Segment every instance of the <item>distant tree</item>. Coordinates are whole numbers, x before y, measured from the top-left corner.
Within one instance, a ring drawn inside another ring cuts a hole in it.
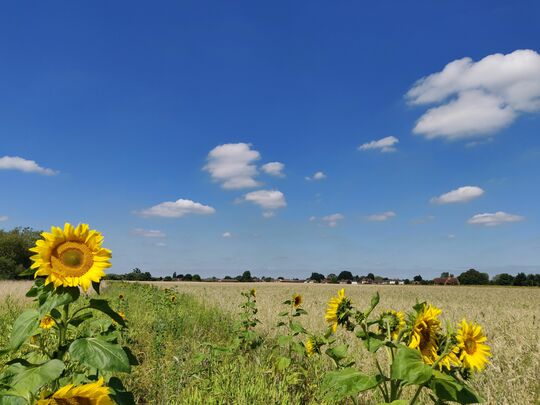
[[[251,272],[249,270],[245,270],[247,271],[244,271],[240,279],[240,281],[245,282],[251,282],[252,280]]]
[[[201,279],[200,275],[196,274],[194,276],[193,274],[192,281],[201,281]]]
[[[172,278],[175,279],[177,278],[177,273],[175,272],[173,272]]]
[[[339,280],[337,281],[348,280],[352,280],[353,278],[353,276],[351,272],[349,271],[341,271],[337,278]]]
[[[506,273],[496,275],[493,279],[493,284],[498,285],[513,285],[514,279],[515,278],[511,275]]]
[[[450,276],[449,272],[442,272],[440,278],[446,278],[450,277]]]
[[[416,275],[415,277],[414,275],[413,281],[416,282],[417,282],[421,283],[423,280],[422,276],[420,275]]]
[[[405,285],[409,285],[410,284],[410,280],[408,278],[403,280]]]
[[[232,277],[227,275],[223,278],[226,280],[231,280],[232,278]]]
[[[318,283],[322,282],[325,278],[325,277],[323,274],[315,272],[312,272],[312,273],[309,279],[317,282]]]
[[[486,273],[482,273],[474,269],[470,269],[458,275],[458,279],[461,285],[482,285],[489,284],[489,275]]]
[[[336,284],[338,283],[338,279],[336,275],[333,273],[331,273],[326,276],[328,277],[326,277],[329,282],[329,283]]]
[[[172,281],[172,277],[168,276],[165,276],[163,279],[163,281]]]
[[[513,285],[518,286],[525,286],[527,283],[527,277],[524,273],[520,272],[522,273],[518,273],[514,279],[514,281]]]
[[[185,274],[183,278],[183,281],[192,281],[193,277],[192,275],[188,273],[189,274]]]
[[[10,279],[17,278],[19,273],[24,270],[29,268],[31,264],[30,256],[34,254],[28,250],[35,245],[36,240],[41,238],[40,232],[29,228],[15,228],[9,231],[0,230],[0,279]]]
[[[528,274],[527,276],[527,280],[526,284],[529,286],[535,286],[536,284],[535,275],[533,274]]]
[[[375,275],[372,273],[368,273],[368,276],[367,274],[366,278],[371,280],[374,281],[375,279]]]

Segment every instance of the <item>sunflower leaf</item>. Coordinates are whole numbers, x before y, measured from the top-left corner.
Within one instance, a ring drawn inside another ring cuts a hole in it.
[[[91,299],[88,307],[102,312],[109,316],[113,320],[122,326],[126,326],[125,322],[121,315],[119,314],[111,308],[107,300],[97,299]]]
[[[72,342],[69,348],[69,352],[72,357],[84,364],[102,371],[109,371],[130,372],[130,361],[124,349],[118,344],[110,343],[103,339],[90,337],[88,338],[81,338]]]
[[[330,372],[325,376],[322,384],[322,388],[328,399],[335,400],[340,400],[346,397],[355,396],[361,392],[375,388],[383,381],[383,377],[380,375],[366,375],[353,368],[345,368],[336,371]]]
[[[433,369],[423,362],[421,353],[418,351],[404,346],[400,346],[397,351],[394,361],[391,368],[391,378],[401,380],[409,384],[414,384],[421,385],[429,381],[433,374]]]
[[[40,318],[39,314],[37,310],[32,309],[23,312],[15,321],[13,327],[10,340],[10,344],[9,346],[11,350],[16,350],[25,342],[27,338],[34,334],[35,331],[38,327]]]

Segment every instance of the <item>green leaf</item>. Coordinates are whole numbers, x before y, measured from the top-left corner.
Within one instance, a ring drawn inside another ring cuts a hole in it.
[[[290,336],[286,335],[279,335],[277,341],[278,339],[278,345],[282,347],[287,346],[292,342],[292,338]]]
[[[12,391],[0,391],[0,405],[27,405],[28,401],[20,394]]]
[[[277,370],[279,371],[283,371],[288,368],[291,363],[291,359],[287,357],[280,356],[278,359],[276,366]]]
[[[77,300],[80,296],[80,291],[78,287],[60,287],[52,293],[45,296],[43,302],[41,302],[43,298],[40,295],[40,312],[41,316],[48,314],[52,309],[60,307],[71,303]]]
[[[389,403],[383,402],[385,403],[379,403],[376,405],[409,405],[409,401],[407,400],[395,400]]]
[[[83,338],[73,341],[69,348],[69,352],[72,357],[80,362],[97,369],[101,371],[109,371],[130,372],[130,362],[128,356],[120,345],[108,342],[102,339],[89,337],[91,338]]]
[[[285,316],[286,316],[290,313],[287,311],[282,311],[278,313],[278,316],[282,317]]]
[[[385,341],[374,337],[370,337],[369,339],[364,340],[364,344],[368,351],[372,353],[374,353],[381,347],[385,344]]]
[[[11,377],[10,385],[16,392],[31,392],[35,394],[44,386],[59,378],[65,368],[65,366],[63,362],[57,359],[52,359],[38,366],[26,367],[19,364],[17,365],[9,366],[19,371]]]
[[[428,381],[432,377],[433,369],[422,361],[422,357],[420,352],[402,345],[398,349],[393,363],[391,369],[391,378],[401,380],[409,384],[414,384],[421,385]]]
[[[91,299],[88,307],[94,309],[98,310],[104,313],[119,324],[123,326],[126,326],[124,319],[115,311],[111,308],[107,300],[97,299]]]
[[[39,314],[37,310],[32,309],[23,312],[15,321],[13,327],[10,340],[10,344],[9,346],[11,350],[16,350],[25,342],[28,337],[32,336],[39,325],[40,318]]]
[[[342,360],[347,357],[347,352],[348,348],[346,344],[342,344],[329,348],[326,350],[326,354],[330,357],[337,363],[338,363]]]
[[[113,377],[109,380],[108,385],[111,390],[112,391],[110,395],[113,399],[118,405],[135,405],[135,401],[133,396],[134,395],[127,391],[126,390],[121,381],[116,377]]]
[[[18,273],[18,276],[21,277],[29,276],[33,276],[36,270],[37,269],[27,268]]]
[[[382,382],[383,377],[379,375],[371,376],[363,374],[352,368],[345,368],[340,370],[329,372],[323,379],[322,387],[328,399],[336,400],[340,400],[346,397],[355,396],[359,393],[377,387]]]
[[[100,293],[100,284],[101,283],[92,281],[92,286],[95,291],[99,296]]]
[[[440,400],[441,399],[447,401],[453,401],[462,404],[469,404],[482,402],[483,400],[480,396],[467,386],[461,383],[451,376],[435,370],[433,378],[430,383],[430,387]]]

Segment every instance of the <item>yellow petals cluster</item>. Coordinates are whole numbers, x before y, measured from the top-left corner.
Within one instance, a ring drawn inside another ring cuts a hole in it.
[[[45,284],[53,283],[55,288],[60,286],[69,287],[81,287],[86,291],[90,286],[92,282],[99,282],[105,274],[104,270],[110,266],[111,251],[102,247],[103,237],[101,233],[95,230],[90,230],[88,224],[79,224],[76,228],[67,222],[63,229],[59,227],[52,227],[50,232],[42,232],[43,239],[38,240],[35,247],[29,249],[36,254],[30,257],[33,262],[31,268],[36,269],[35,277],[46,276]]]
[[[79,386],[75,386],[71,384],[64,386],[54,393],[50,398],[38,400],[37,405],[58,405],[62,404],[71,405],[115,405],[109,395],[110,391],[108,387],[104,386],[104,381],[101,377],[97,382],[86,384]]]
[[[330,325],[332,332],[336,332],[338,324],[343,324],[345,320],[343,318],[344,314],[350,307],[350,300],[345,297],[345,291],[346,290],[342,289],[338,291],[337,297],[332,297],[329,301],[327,307],[325,318]]]
[[[292,301],[292,305],[296,308],[298,308],[302,303],[302,296],[298,294],[293,294]]]
[[[45,329],[51,329],[56,323],[54,319],[49,315],[45,315],[41,320],[39,326],[40,328]]]
[[[418,314],[412,326],[411,334],[409,344],[409,348],[417,349],[421,352],[423,359],[426,364],[432,364],[437,360],[438,344],[438,336],[441,326],[440,320],[438,318],[442,311],[441,309],[427,304]]]
[[[456,337],[458,343],[457,347],[459,348],[459,358],[467,368],[473,371],[480,371],[484,369],[485,365],[489,362],[488,359],[491,355],[490,347],[484,343],[487,339],[480,326],[473,322],[467,322],[465,319],[461,321]]]

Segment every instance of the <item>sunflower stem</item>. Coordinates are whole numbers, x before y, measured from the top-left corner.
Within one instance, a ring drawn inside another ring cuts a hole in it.
[[[410,404],[410,405],[414,405],[423,387],[424,386],[419,386],[413,398],[411,399]]]

